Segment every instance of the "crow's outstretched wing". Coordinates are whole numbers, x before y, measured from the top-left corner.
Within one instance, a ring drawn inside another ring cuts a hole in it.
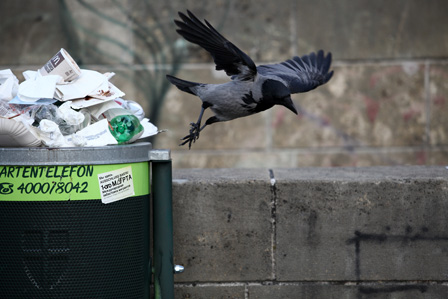
[[[180,12],[179,15],[182,21],[176,20],[173,22],[180,28],[176,31],[187,40],[200,46],[209,52],[212,56],[216,65],[216,70],[224,70],[228,76],[232,76],[232,79],[247,80],[253,80],[257,72],[257,68],[251,58],[224,37],[208,22],[204,20],[205,24],[203,23],[189,11],[187,11],[188,16]]]
[[[333,75],[333,71],[328,72],[330,67],[332,58],[331,53],[327,53],[326,57],[321,49],[317,54],[313,52],[311,54],[300,57],[296,56],[293,58],[278,64],[262,65],[257,68],[259,74],[267,76],[278,76],[286,82],[291,93],[300,93],[309,91],[329,81]]]

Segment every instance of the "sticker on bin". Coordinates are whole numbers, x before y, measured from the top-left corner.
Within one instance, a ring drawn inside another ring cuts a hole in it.
[[[132,167],[128,166],[123,168],[99,174],[98,175],[99,186],[101,195],[101,199],[103,204],[107,204],[135,195],[132,171]]]

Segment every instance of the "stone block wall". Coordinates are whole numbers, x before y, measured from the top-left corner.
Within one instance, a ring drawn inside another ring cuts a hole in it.
[[[448,4],[442,0],[426,2],[414,0],[407,1],[321,0],[311,2],[303,0],[259,1],[250,0],[182,1],[156,1],[110,0],[90,1],[44,0],[37,2],[4,0],[0,3],[1,27],[0,68],[11,68],[19,78],[23,70],[38,68],[63,46],[84,68],[116,72],[114,83],[126,92],[126,98],[136,100],[144,106],[147,114],[159,128],[168,130],[152,140],[156,147],[172,149],[174,168],[339,166],[403,165],[446,165],[448,149],[447,95],[448,91],[448,29],[446,15]],[[230,40],[251,56],[257,64],[279,62],[291,57],[322,49],[333,53],[335,75],[329,83],[309,93],[292,97],[301,110],[298,117],[280,106],[251,117],[213,125],[205,129],[191,150],[178,146],[180,139],[188,133],[189,123],[196,121],[200,108],[200,100],[169,85],[164,76],[168,73],[193,81],[219,83],[229,80],[224,73],[216,71],[208,53],[182,40],[176,33],[172,20],[177,17],[177,12],[189,9],[202,19],[206,18]]]
[[[174,263],[185,265],[185,273],[175,275],[175,298],[240,298],[245,299],[262,298],[303,299],[326,298],[365,299],[369,298],[412,299],[422,298],[441,299],[448,295],[448,278],[446,268],[448,261],[448,242],[446,212],[448,201],[448,170],[444,167],[401,166],[401,167],[266,169],[233,169],[175,170],[173,174],[174,228]]]

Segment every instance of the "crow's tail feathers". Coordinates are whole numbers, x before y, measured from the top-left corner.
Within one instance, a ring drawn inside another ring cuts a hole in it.
[[[201,85],[200,83],[197,83],[180,79],[176,77],[170,75],[166,75],[166,78],[174,85],[182,91],[195,95],[197,94],[191,89],[194,87]]]

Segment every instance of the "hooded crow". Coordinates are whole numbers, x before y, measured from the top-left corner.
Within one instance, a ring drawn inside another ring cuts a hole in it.
[[[190,133],[182,139],[180,146],[188,143],[189,148],[199,137],[200,132],[208,125],[251,115],[268,109],[276,105],[282,105],[296,114],[298,113],[291,98],[291,94],[307,92],[329,81],[334,71],[329,72],[332,58],[329,52],[326,56],[322,50],[300,57],[296,56],[281,63],[256,66],[250,57],[223,36],[207,21],[202,22],[187,9],[187,15],[179,12],[180,20],[173,21],[178,27],[177,32],[188,41],[200,46],[209,52],[213,58],[216,65],[216,70],[223,70],[231,77],[231,81],[221,84],[209,84],[192,82],[180,79],[170,75],[166,76],[169,81],[182,91],[198,96],[202,101],[201,110],[197,122],[190,124]],[[206,108],[210,108],[214,115],[206,120],[205,124],[201,126],[203,114]]]

